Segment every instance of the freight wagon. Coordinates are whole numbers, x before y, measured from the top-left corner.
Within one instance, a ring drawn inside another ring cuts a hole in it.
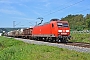
[[[26,28],[28,29],[24,29],[23,32],[23,38],[26,38],[31,39],[32,33],[33,28]]]

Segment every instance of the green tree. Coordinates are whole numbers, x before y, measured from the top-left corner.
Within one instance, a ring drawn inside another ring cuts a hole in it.
[[[85,18],[88,19],[90,19],[90,14],[87,14]]]
[[[85,28],[85,24],[84,20],[85,22],[84,15],[80,14],[74,15],[69,14],[71,15],[69,15],[64,18],[61,19],[63,20],[67,20],[69,23],[71,30],[83,30]]]
[[[86,21],[86,25],[87,29],[89,29],[90,31],[90,19],[87,19]]]

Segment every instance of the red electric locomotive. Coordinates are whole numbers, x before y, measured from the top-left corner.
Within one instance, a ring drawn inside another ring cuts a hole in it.
[[[56,42],[67,42],[70,38],[70,29],[69,25],[67,21],[62,21],[58,19],[52,19],[49,23],[45,23],[45,24],[33,27],[32,33],[32,37],[38,40],[42,40]]]

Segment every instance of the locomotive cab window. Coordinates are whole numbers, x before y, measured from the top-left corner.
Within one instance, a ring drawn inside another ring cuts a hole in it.
[[[52,24],[52,27],[54,27],[54,24]]]
[[[63,23],[63,27],[68,27],[68,23]]]
[[[64,25],[61,23],[57,23],[58,28],[59,27],[62,27]]]

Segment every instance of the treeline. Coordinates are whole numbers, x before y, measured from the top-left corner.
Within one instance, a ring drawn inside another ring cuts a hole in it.
[[[22,28],[0,28],[0,33],[4,32],[2,31],[8,32],[13,30],[17,30]]]
[[[63,18],[60,19],[65,20],[67,20],[69,23],[70,27],[72,31],[75,30],[79,31],[84,30],[90,30],[90,14],[88,14],[85,16],[81,14],[73,15],[71,15],[71,14]]]

